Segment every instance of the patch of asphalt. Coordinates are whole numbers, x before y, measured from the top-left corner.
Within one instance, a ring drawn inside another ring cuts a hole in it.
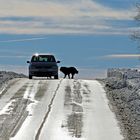
[[[7,83],[3,84],[1,90],[0,99],[8,90],[8,88],[9,90],[11,86],[15,84],[20,80],[18,79],[14,79],[16,80],[11,80]]]
[[[73,136],[71,137],[81,138],[82,134],[82,129],[83,125],[82,120],[83,122],[83,113],[79,113],[73,112],[72,114],[68,115],[67,125],[69,133]]]
[[[68,84],[65,88],[65,98],[64,105],[65,111],[67,116],[65,121],[63,121],[61,127],[63,128],[67,128],[68,131],[71,136],[76,138],[80,138],[82,137],[83,121],[83,114],[84,110],[82,105],[83,101],[83,96],[82,98],[83,94],[82,96],[83,93],[83,90],[81,90],[81,84],[78,80],[74,80],[72,86]]]
[[[30,83],[25,83],[15,94],[12,98],[13,99],[15,99],[18,98],[16,99],[23,98],[24,94],[24,93],[26,90],[29,84]]]
[[[46,89],[47,91],[48,85],[49,83],[45,81],[44,83],[44,81],[40,81],[39,83],[39,87],[37,93],[35,95],[35,100],[41,101],[40,100],[44,97],[45,93]]]
[[[60,86],[63,79],[61,80],[60,81],[54,93],[49,105],[48,104],[48,108],[47,112],[46,112],[42,122],[35,136],[35,140],[39,140],[40,135],[44,125],[51,111],[53,104],[55,98],[57,94],[57,92]]]
[[[66,86],[65,89],[65,95],[64,99],[65,97],[64,101],[64,105],[65,107],[70,105],[70,104],[72,101],[72,97],[71,93],[72,91],[70,86]]]

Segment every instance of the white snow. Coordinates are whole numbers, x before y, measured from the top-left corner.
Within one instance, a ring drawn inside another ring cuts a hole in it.
[[[124,69],[120,68],[122,69],[118,68],[110,68],[112,69],[108,69],[107,72],[107,77],[110,77],[123,78],[131,79],[136,78],[140,78],[140,70],[138,69]]]
[[[50,140],[74,140],[74,138],[70,137],[67,132],[68,131],[63,131],[61,127],[62,123],[62,119],[63,121],[65,117],[64,110],[64,96],[65,92],[64,91],[67,84],[67,82],[65,79],[61,84],[61,85],[58,91],[57,90],[57,94],[52,107],[52,110],[43,128],[43,130],[40,137],[40,140],[42,139],[43,140],[47,139]]]
[[[12,100],[5,105],[7,106],[3,106],[5,107],[1,110],[0,111],[0,115],[5,114],[10,114],[10,110],[11,112],[13,102],[17,101],[13,99],[14,100]]]
[[[5,84],[1,87],[0,92],[0,96],[6,88],[7,86],[7,84]]]
[[[37,102],[39,103],[33,105],[32,108],[32,114],[29,114],[31,115],[27,117],[27,118],[18,132],[14,137],[10,138],[10,140],[34,140],[35,138],[35,136],[40,126],[40,124],[41,124],[45,114],[47,112],[49,103],[53,96],[53,94],[57,87],[59,82],[60,81],[56,80],[51,81],[51,80],[47,82],[46,81],[46,86],[49,85],[45,94],[46,95],[42,98],[41,102]],[[34,80],[31,81],[34,82]],[[49,82],[49,84],[47,83]]]
[[[70,86],[73,93],[74,87],[74,82],[78,82],[77,81],[77,80],[67,80],[67,79],[60,82],[61,80],[50,80],[46,81],[46,86],[48,86],[44,96],[38,103],[32,106],[32,111],[31,115],[27,117],[22,126],[16,135],[12,138],[9,139],[12,140],[34,140],[37,133],[40,127],[47,112],[49,113],[49,114],[42,127],[39,136],[39,140],[121,140],[124,138],[121,134],[121,132],[114,114],[110,109],[108,104],[108,100],[107,98],[104,90],[100,83],[94,80],[78,80],[78,81],[81,85],[81,88],[79,90],[82,95],[82,101],[84,101],[80,104],[83,109],[83,120],[82,136],[78,138],[74,137],[72,137],[68,131],[68,127],[62,127],[62,124],[67,122],[67,116],[70,111],[65,109],[64,106],[64,99],[66,92],[65,90],[66,86]],[[34,88],[31,92],[35,92],[38,90],[36,89],[39,81],[34,83]],[[31,90],[27,88],[24,98],[28,98],[28,92]],[[83,92],[84,91],[88,92],[88,95],[84,95]],[[34,94],[30,98],[34,99]],[[89,87],[85,88],[85,86],[86,85]],[[53,98],[54,96],[54,100],[52,100]],[[32,82],[34,82],[33,79]]]
[[[38,89],[39,80],[34,80],[36,81],[30,81],[30,83],[29,83],[27,88],[24,94],[24,98],[27,99],[33,100],[34,102],[34,97]]]
[[[34,99],[35,95],[36,94],[38,90],[39,80],[34,80],[36,81],[30,81],[30,83],[29,83],[27,88],[24,94],[23,98],[28,99],[33,102],[31,103],[27,106],[27,111],[29,111],[29,114],[33,114],[32,113],[35,107],[35,105],[39,102]]]
[[[16,83],[17,84],[12,85],[7,91],[6,94],[3,95],[0,100],[0,111],[3,112],[5,111],[1,111],[5,108],[7,108],[4,106],[7,106],[7,102],[9,104],[12,102],[10,100],[14,95],[24,84],[28,82],[28,80],[27,79],[23,79],[18,81],[16,80],[18,79],[14,79],[13,81],[12,79],[12,82],[17,81]]]
[[[84,135],[87,140],[122,140],[123,138],[122,136],[116,120],[114,113],[110,110],[107,97],[106,96],[105,92],[102,86],[96,81],[85,81],[89,86],[90,90],[92,91],[91,94],[91,102],[87,107],[85,115],[85,124]]]

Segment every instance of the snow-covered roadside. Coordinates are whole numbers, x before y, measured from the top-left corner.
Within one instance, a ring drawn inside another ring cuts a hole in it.
[[[108,98],[118,119],[120,123],[121,128],[124,135],[124,140],[139,140],[140,138],[140,89],[140,78],[124,79],[122,79],[114,77],[115,78],[107,78],[101,81],[105,82],[104,83],[107,95]]]
[[[5,92],[6,91],[7,91],[8,86],[13,83],[14,83],[15,79],[22,78],[26,78],[26,76],[22,74],[19,74],[12,72],[0,71],[0,97],[2,97]]]
[[[13,72],[0,71],[0,87],[1,85],[2,84],[12,79],[17,78],[24,78],[28,77],[22,74],[20,74]]]

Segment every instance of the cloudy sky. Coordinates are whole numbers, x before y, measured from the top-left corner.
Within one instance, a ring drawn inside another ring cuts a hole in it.
[[[139,67],[139,43],[130,38],[134,31],[139,30],[138,24],[133,19],[137,12],[135,4],[139,1],[137,0],[11,0],[0,0],[0,63],[0,69],[5,70],[13,70],[19,72],[27,72],[27,67],[26,60],[28,60],[32,54],[37,52],[42,53],[53,53],[61,62],[60,66],[76,66],[80,71],[79,77],[100,77],[104,75],[106,69],[112,67]]]

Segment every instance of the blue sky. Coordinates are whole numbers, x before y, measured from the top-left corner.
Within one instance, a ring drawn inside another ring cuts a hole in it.
[[[139,67],[139,52],[138,43],[131,39],[131,34],[136,30],[140,30],[133,18],[136,14],[136,6],[137,0],[64,0],[12,0],[14,1],[6,0],[1,0],[0,10],[0,70],[10,70],[27,73],[27,67],[26,60],[28,60],[32,54],[37,52],[42,53],[52,53],[61,61],[60,66],[76,66],[80,71],[79,77],[84,78],[100,77],[104,76],[107,68],[114,67],[127,67],[132,68]]]

